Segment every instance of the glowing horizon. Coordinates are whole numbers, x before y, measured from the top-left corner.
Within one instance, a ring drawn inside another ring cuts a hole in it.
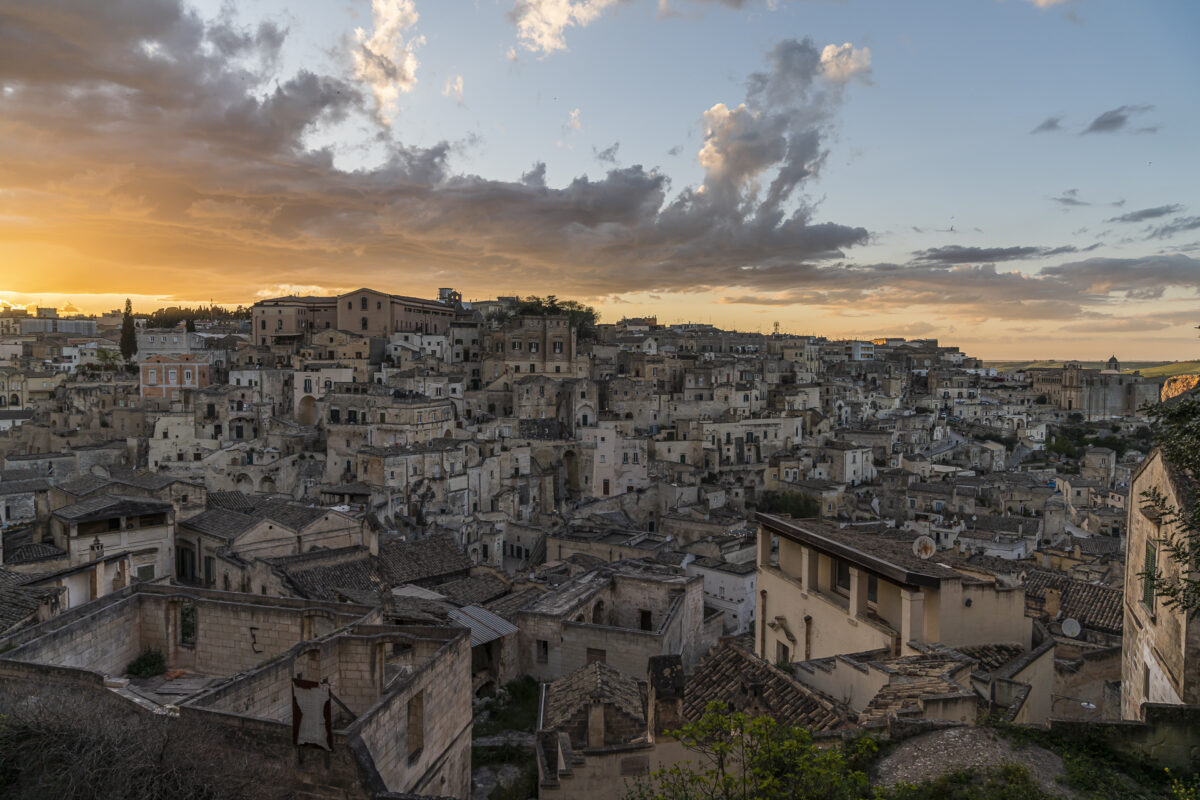
[[[1080,359],[1187,360],[1196,357],[1200,281],[1200,157],[1190,133],[1200,127],[1200,65],[1186,33],[1200,25],[1200,5],[1174,0],[1154,4],[1006,2],[897,4],[888,2],[711,4],[690,0],[605,4],[584,20],[544,14],[546,0],[462,7],[419,0],[306,5],[302,14],[281,0],[242,7],[215,0],[129,0],[121,5],[67,0],[52,14],[33,1],[6,9],[0,89],[0,296],[10,302],[106,313],[131,298],[140,311],[175,305],[249,305],[262,297],[370,288],[427,297],[450,285],[469,298],[552,294],[594,305],[606,321],[645,315],[765,332],[773,329],[838,338],[935,337],[982,358],[1042,359],[1048,351]],[[1156,44],[1139,59],[1112,59],[1137,40]]]

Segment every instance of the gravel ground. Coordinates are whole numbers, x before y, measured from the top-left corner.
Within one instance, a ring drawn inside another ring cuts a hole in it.
[[[983,768],[1005,764],[1017,764],[1027,768],[1042,790],[1066,798],[1082,797],[1071,789],[1056,782],[1055,778],[1063,773],[1062,760],[1051,751],[1032,745],[1017,747],[986,728],[962,727],[921,734],[905,741],[877,764],[875,782],[881,785],[890,785],[901,782],[916,783],[939,776],[951,770],[967,768]]]

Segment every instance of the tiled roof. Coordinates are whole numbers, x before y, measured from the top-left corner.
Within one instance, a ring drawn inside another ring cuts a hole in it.
[[[240,534],[255,524],[259,520],[252,516],[227,509],[218,507],[208,509],[181,522],[180,527],[225,540],[230,543]]]
[[[110,478],[89,474],[84,474],[73,479],[55,484],[56,488],[66,493],[79,497],[93,492],[112,483]]]
[[[34,619],[40,603],[40,599],[36,593],[21,587],[9,586],[0,586],[0,634],[6,633],[17,626]]]
[[[18,586],[31,577],[23,573],[11,570],[0,566],[0,587]]]
[[[1025,648],[1018,644],[985,644],[981,645],[962,646],[953,648],[963,654],[978,661],[980,670],[986,672],[992,672],[1004,666],[1025,652]]]
[[[790,538],[794,536],[820,550],[831,550],[836,555],[852,562],[860,561],[869,569],[885,569],[889,567],[908,573],[906,579],[933,581],[963,578],[962,574],[939,563],[937,559],[922,560],[912,552],[911,540],[907,541],[865,532],[853,527],[840,528],[833,524],[815,520],[795,520],[759,513],[758,520],[769,523],[772,530]]]
[[[1060,592],[1058,620],[1074,618],[1085,628],[1120,636],[1123,626],[1122,590],[1096,585],[1073,579],[1064,575],[1044,570],[1034,570],[1028,577],[1025,585],[1027,610],[1040,615],[1045,613],[1045,595],[1047,589],[1056,589]]]
[[[257,504],[252,512],[247,512],[252,516],[263,519],[268,519],[295,530],[300,530],[331,511],[326,507],[310,506],[288,500],[272,499]]]
[[[112,494],[101,494],[58,509],[53,512],[55,516],[71,521],[83,521],[162,512],[174,508],[170,503],[147,498]]]
[[[940,677],[926,677],[902,682],[896,681],[890,682],[879,690],[859,716],[859,724],[865,724],[895,716],[921,715],[923,710],[921,703],[925,699],[952,697],[977,697],[974,693],[957,683]]]
[[[386,586],[387,579],[383,569],[377,560],[367,556],[335,563],[328,563],[307,568],[283,566],[282,570],[297,593],[303,597],[316,600],[335,601],[347,593],[362,593],[377,598],[380,590]]]
[[[50,488],[49,482],[44,478],[31,478],[33,479],[16,480],[6,479],[0,483],[0,495],[11,495],[24,494],[33,492],[46,491]]]
[[[923,714],[923,700],[952,697],[979,699],[974,691],[958,679],[968,677],[967,668],[972,664],[960,651],[948,650],[884,659],[873,663],[888,672],[889,682],[879,689],[858,717],[859,724],[867,724],[893,717]]]
[[[643,732],[646,718],[644,688],[638,680],[619,671],[597,660],[549,684],[546,691],[543,729],[570,729],[579,727],[579,717],[583,715],[583,727],[586,732],[586,714],[594,696],[633,720],[641,723]]]
[[[1081,554],[1094,555],[1108,555],[1122,552],[1122,540],[1115,536],[1098,536],[1080,537],[1071,536],[1071,546],[1079,546]]]
[[[5,551],[4,556],[6,564],[21,564],[64,557],[67,553],[47,543],[27,543]]]
[[[405,542],[392,539],[380,543],[379,558],[387,575],[395,584],[410,583],[455,577],[460,573],[467,573],[472,565],[471,559],[448,537],[439,535],[412,542]]]
[[[235,490],[218,490],[208,492],[206,500],[209,508],[223,508],[244,513],[251,513],[254,509],[254,504],[246,494]]]
[[[486,608],[501,617],[511,621],[515,615],[519,611],[526,605],[534,601],[544,593],[543,589],[535,586],[531,586],[516,592],[509,594],[485,604]]]
[[[729,640],[724,641],[701,661],[686,678],[682,713],[686,720],[693,721],[701,718],[709,702],[720,701],[732,710],[754,715],[770,715],[782,724],[805,727],[813,731],[835,730],[847,726],[848,716],[845,711],[801,684],[784,671],[742,649]]]
[[[510,587],[506,581],[499,577],[491,574],[482,574],[441,583],[437,587],[436,591],[458,605],[463,606],[475,604],[481,605],[501,597],[508,593]]]

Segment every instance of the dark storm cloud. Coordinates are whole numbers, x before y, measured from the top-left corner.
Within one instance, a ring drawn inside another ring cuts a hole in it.
[[[455,144],[406,147],[375,116],[375,104],[354,80],[304,71],[286,77],[273,74],[284,32],[275,26],[241,27],[226,16],[207,22],[172,0],[77,1],[0,7],[0,84],[0,173],[0,220],[19,215],[29,222],[2,228],[6,244],[55,242],[61,250],[45,275],[18,269],[11,291],[39,290],[43,281],[58,280],[81,292],[137,291],[146,287],[187,297],[200,284],[208,296],[237,300],[261,286],[428,283],[489,293],[499,285],[590,298],[633,292],[727,290],[732,302],[791,303],[886,311],[921,305],[979,318],[1051,319],[1172,288],[1195,291],[1200,262],[1179,254],[1127,260],[1088,259],[1027,273],[997,270],[994,263],[1047,258],[1075,247],[948,247],[922,249],[909,264],[849,264],[845,253],[870,238],[863,226],[816,220],[816,208],[803,197],[806,181],[820,172],[844,86],[822,74],[821,54],[811,41],[784,41],[767,53],[765,70],[749,77],[743,99],[710,107],[702,153],[703,186],[674,188],[664,173],[636,164],[550,186],[545,163],[535,163],[519,180],[503,181],[454,170]],[[387,156],[376,168],[337,169],[332,151],[307,147],[308,135],[345,119],[370,127]]]

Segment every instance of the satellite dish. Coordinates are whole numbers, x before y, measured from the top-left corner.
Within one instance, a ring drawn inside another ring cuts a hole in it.
[[[1082,629],[1080,624],[1075,618],[1068,618],[1061,625],[1062,631],[1065,635],[1071,638],[1077,638],[1080,634]]]
[[[933,539],[926,535],[921,535],[914,540],[912,550],[914,555],[924,560],[930,558],[936,551],[936,545]]]

